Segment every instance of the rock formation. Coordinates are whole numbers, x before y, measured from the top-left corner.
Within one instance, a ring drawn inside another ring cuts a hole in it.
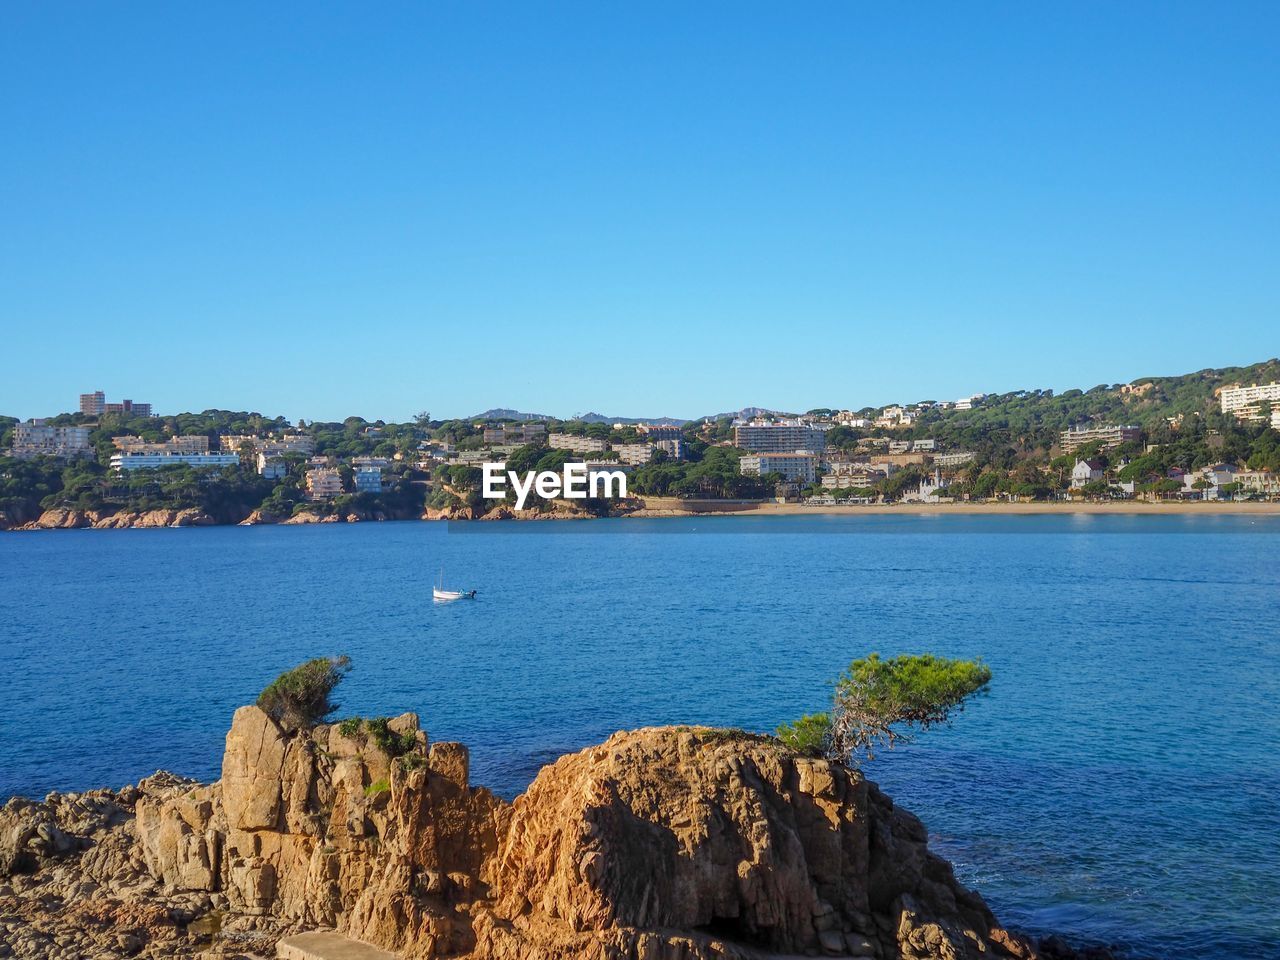
[[[979,896],[957,883],[948,864],[929,852],[925,828],[856,772],[828,761],[795,755],[770,738],[704,728],[657,728],[626,732],[544,768],[526,793],[510,804],[468,783],[468,752],[458,743],[429,744],[414,715],[287,733],[255,706],[239,708],[228,733],[220,781],[206,786],[160,773],[129,789],[11,800],[0,812],[0,956],[216,956],[266,950],[283,933],[330,927],[408,958],[464,957],[473,960],[727,960],[796,955],[892,960],[970,960],[1038,956],[1032,942],[1002,929]]]

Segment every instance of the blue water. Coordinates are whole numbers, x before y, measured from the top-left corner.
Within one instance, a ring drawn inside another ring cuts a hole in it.
[[[827,683],[849,660],[873,650],[985,657],[995,673],[991,691],[954,722],[875,762],[868,772],[927,823],[937,846],[1009,925],[1131,945],[1135,955],[1174,958],[1280,957],[1280,564],[1280,518],[973,517],[747,518],[452,526],[418,523],[137,531],[83,531],[0,535],[0,795],[123,784],[161,768],[214,779],[230,714],[282,669],[314,655],[348,652],[355,668],[340,691],[344,714],[420,713],[433,738],[465,740],[473,750],[473,779],[509,796],[522,790],[542,763],[628,726],[682,722],[770,729],[780,721],[822,707]],[[480,600],[435,608],[428,587],[443,562],[450,585],[479,589]]]

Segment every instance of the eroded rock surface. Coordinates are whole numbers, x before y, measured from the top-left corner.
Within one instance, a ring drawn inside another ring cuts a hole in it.
[[[891,960],[985,960],[1037,957],[1032,943],[1001,928],[979,896],[957,883],[948,864],[928,851],[925,828],[858,774],[840,765],[796,755],[769,738],[703,728],[656,728],[628,732],[546,767],[513,805],[469,784],[467,750],[457,743],[430,744],[412,713],[391,720],[380,739],[368,727],[323,726],[303,733],[286,733],[256,707],[243,707],[233,716],[219,782],[206,786],[161,773],[127,789],[12,801],[0,811],[0,956],[234,956],[265,952],[284,934],[329,927],[407,958],[465,957],[474,960],[724,960],[799,955]]]

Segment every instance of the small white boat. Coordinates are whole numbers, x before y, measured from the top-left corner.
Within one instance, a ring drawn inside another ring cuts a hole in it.
[[[433,600],[436,602],[450,602],[462,599],[474,599],[476,594],[476,590],[466,591],[450,591],[441,589],[437,587],[433,587]]]
[[[443,589],[443,569],[442,567],[438,585],[433,585],[433,601],[437,603],[446,603],[464,599],[474,599],[476,594],[476,590],[466,591],[452,591]]]

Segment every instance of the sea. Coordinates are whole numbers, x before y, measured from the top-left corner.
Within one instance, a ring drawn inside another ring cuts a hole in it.
[[[1280,516],[944,516],[923,514],[481,523],[367,523],[312,526],[8,533],[0,541],[0,798],[129,783],[160,769],[214,780],[230,715],[281,671],[313,656],[347,654],[353,661],[336,716],[418,713],[433,740],[460,740],[472,749],[472,780],[512,798],[550,761],[623,729],[658,724],[706,724],[762,731],[827,705],[833,680],[856,657],[918,652],[983,659],[993,670],[992,686],[953,720],[865,763],[865,772],[926,823],[934,846],[1010,927],[1123,947],[1134,958],[1276,958],[1280,952]],[[433,605],[430,586],[443,574],[445,587],[478,591],[475,601]]]

